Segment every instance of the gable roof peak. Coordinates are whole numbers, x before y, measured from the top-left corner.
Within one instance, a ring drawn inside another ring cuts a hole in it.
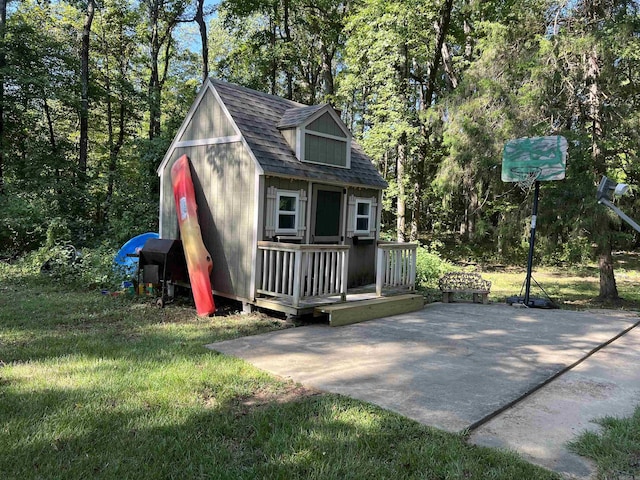
[[[244,141],[265,175],[299,178],[338,184],[347,184],[380,189],[388,185],[370,160],[355,142],[351,140],[351,168],[337,168],[329,165],[300,162],[282,134],[282,126],[288,115],[292,118],[294,113],[307,114],[299,120],[305,125],[314,119],[314,115],[322,115],[324,111],[330,112],[346,133],[349,131],[333,108],[328,104],[307,106],[297,102],[218,80],[208,79],[223,107],[237,127]],[[291,128],[297,128],[299,124]]]
[[[282,129],[295,128],[305,123],[311,117],[321,110],[325,109],[329,104],[321,104],[319,105],[294,107],[285,111],[277,126],[278,129]]]

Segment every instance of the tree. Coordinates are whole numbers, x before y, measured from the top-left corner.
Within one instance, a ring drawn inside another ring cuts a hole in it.
[[[81,91],[80,114],[79,151],[79,173],[83,177],[87,174],[88,139],[89,95],[89,76],[90,46],[91,26],[93,21],[95,10],[95,0],[87,0],[86,11],[84,22],[82,30],[80,55],[81,67]]]
[[[152,140],[161,135],[162,97],[162,90],[168,74],[173,45],[173,30],[180,21],[186,7],[185,1],[181,0],[166,1],[160,0],[144,0],[144,5],[148,18],[147,37],[150,55],[149,67],[150,71],[148,85],[149,119],[148,139]]]
[[[198,24],[201,40],[202,70],[203,82],[209,77],[209,52],[207,30],[204,9],[204,0],[197,0],[197,9],[193,20]]]
[[[629,151],[623,137],[617,135],[624,126],[627,114],[636,111],[638,107],[637,87],[627,88],[632,83],[633,67],[637,65],[637,54],[631,53],[630,46],[638,43],[635,37],[640,33],[637,2],[622,0],[584,0],[575,3],[572,8],[559,14],[558,30],[558,47],[564,61],[564,74],[571,82],[571,87],[576,94],[570,102],[574,115],[569,127],[581,140],[580,147],[589,150],[583,153],[590,159],[589,171],[591,178],[586,179],[593,189],[602,176],[622,169],[623,153]],[[612,301],[619,299],[613,268],[612,245],[614,232],[610,215],[604,209],[594,206],[589,216],[594,219],[590,224],[593,237],[596,241],[600,275],[599,300]],[[577,45],[584,54],[576,54]]]
[[[274,2],[260,0],[255,2],[223,2],[219,12],[228,35],[233,39],[228,42],[228,51],[218,62],[217,69],[222,72],[222,77],[255,89],[266,91],[312,105],[321,101],[333,101],[335,90],[336,57],[343,44],[343,22],[350,3],[333,0],[323,0],[310,3],[299,0],[282,0]]]
[[[436,161],[433,153],[440,150],[440,141],[430,133],[438,130],[439,118],[428,113],[447,86],[442,74],[443,52],[447,52],[445,41],[449,32],[450,21],[453,10],[453,1],[446,0],[437,6],[432,2],[399,0],[393,2],[367,0],[350,14],[347,26],[348,37],[345,55],[346,70],[341,81],[342,95],[346,102],[362,94],[363,110],[355,116],[361,118],[363,146],[378,163],[391,161],[394,167],[387,170],[394,198],[396,233],[399,242],[409,238],[416,240],[419,234],[427,164],[428,159]],[[392,207],[387,201],[387,209]]]
[[[5,39],[7,4],[7,0],[0,0],[0,196],[4,193],[4,120],[4,70],[6,66]]]

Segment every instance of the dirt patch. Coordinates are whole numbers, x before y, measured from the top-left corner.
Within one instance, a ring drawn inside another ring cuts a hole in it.
[[[253,410],[274,405],[281,405],[298,401],[304,398],[320,395],[321,391],[313,389],[291,382],[287,382],[281,384],[262,386],[250,394],[240,395],[234,397],[230,399],[219,399],[217,393],[217,388],[213,386],[207,385],[198,393],[199,401],[207,408],[216,408],[225,406],[229,407],[239,415],[247,415]]]
[[[238,404],[245,407],[250,407],[254,408],[271,404],[283,404],[297,401],[303,398],[319,395],[321,391],[303,386],[299,384],[290,383],[283,386],[283,388],[279,388],[275,391],[265,388],[257,390],[253,395],[239,399]]]

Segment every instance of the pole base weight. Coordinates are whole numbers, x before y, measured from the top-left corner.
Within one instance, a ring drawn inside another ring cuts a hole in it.
[[[527,304],[525,305],[525,297],[519,296],[510,296],[512,297],[507,297],[506,302],[508,305],[519,304],[531,308],[536,308],[555,309],[559,308],[555,303],[548,299],[542,298],[530,297]]]

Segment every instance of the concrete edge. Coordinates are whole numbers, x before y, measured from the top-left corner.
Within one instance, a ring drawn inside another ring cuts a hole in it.
[[[640,319],[633,324],[602,344],[598,345],[588,352],[582,357],[573,363],[563,368],[538,385],[530,389],[515,399],[479,420],[464,429],[461,433],[470,433],[477,429],[497,416],[507,410],[513,407],[556,379],[574,368],[602,349],[609,345],[632,330],[640,325]]]

